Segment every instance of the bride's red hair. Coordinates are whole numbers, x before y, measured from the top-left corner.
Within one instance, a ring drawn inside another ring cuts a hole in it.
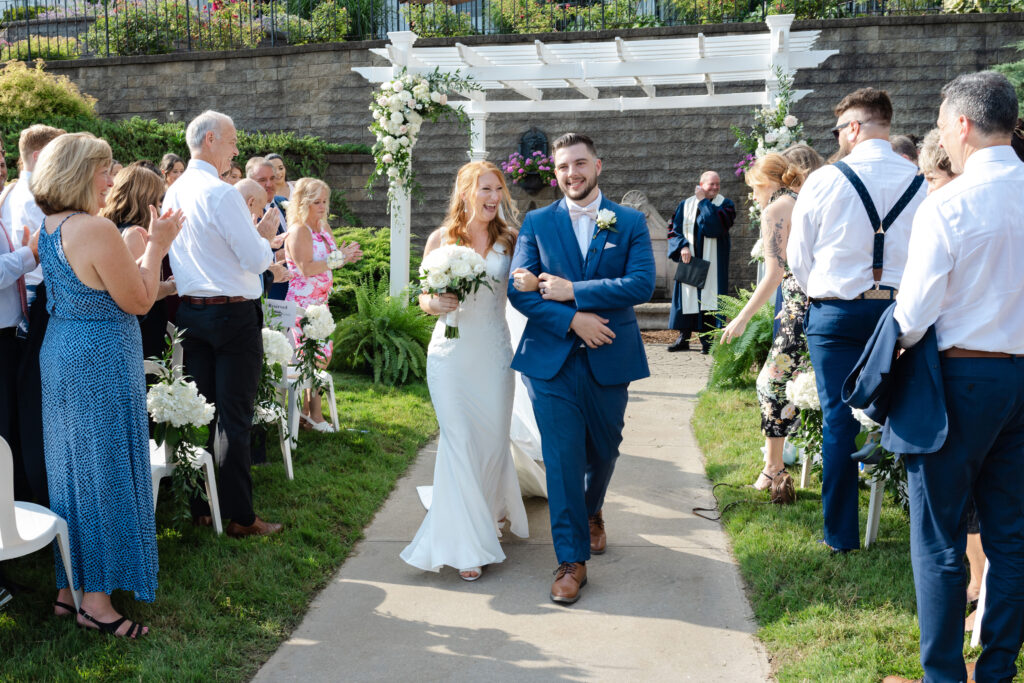
[[[499,180],[501,187],[501,199],[498,213],[488,225],[489,247],[500,244],[505,248],[507,254],[511,255],[516,240],[517,230],[510,223],[515,220],[517,212],[512,203],[504,174],[492,163],[485,161],[472,161],[462,166],[458,171],[451,195],[447,214],[441,226],[442,243],[470,245],[468,225],[472,219],[470,204],[464,199],[476,191],[479,178],[488,173],[494,173]]]

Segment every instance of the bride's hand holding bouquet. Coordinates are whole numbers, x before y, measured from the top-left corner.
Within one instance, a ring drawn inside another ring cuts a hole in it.
[[[456,245],[445,245],[430,252],[423,260],[420,270],[420,285],[422,293],[429,296],[424,303],[421,299],[421,306],[428,313],[441,315],[446,325],[445,338],[459,338],[457,315],[459,303],[468,295],[476,292],[481,285],[491,288],[484,259],[472,248]]]

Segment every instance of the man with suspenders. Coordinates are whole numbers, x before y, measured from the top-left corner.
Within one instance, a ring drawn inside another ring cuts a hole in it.
[[[812,173],[801,190],[794,209],[786,257],[797,281],[810,299],[805,328],[823,414],[823,468],[822,499],[824,523],[824,543],[833,553],[859,549],[857,464],[850,458],[860,426],[840,397],[843,384],[859,358],[883,311],[893,303],[906,263],[913,216],[927,192],[916,166],[894,152],[888,140],[893,110],[887,92],[865,87],[846,96],[836,107],[837,125],[832,131],[838,141],[843,160]]]

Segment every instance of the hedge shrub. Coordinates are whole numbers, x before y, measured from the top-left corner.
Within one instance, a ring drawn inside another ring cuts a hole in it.
[[[81,92],[68,77],[45,72],[43,61],[38,61],[33,69],[22,62],[10,61],[0,69],[0,119],[16,119],[24,121],[38,122],[55,117],[77,117],[91,123],[96,120],[95,107],[96,99]]]

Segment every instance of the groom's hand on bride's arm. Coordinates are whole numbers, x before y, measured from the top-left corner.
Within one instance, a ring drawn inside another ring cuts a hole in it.
[[[570,325],[570,329],[577,334],[589,348],[596,348],[603,345],[612,343],[615,337],[614,332],[607,326],[608,320],[596,314],[587,312],[576,312]]]
[[[543,299],[563,302],[574,300],[575,297],[572,282],[560,277],[546,273],[541,273],[538,278],[539,282],[539,290]]]

